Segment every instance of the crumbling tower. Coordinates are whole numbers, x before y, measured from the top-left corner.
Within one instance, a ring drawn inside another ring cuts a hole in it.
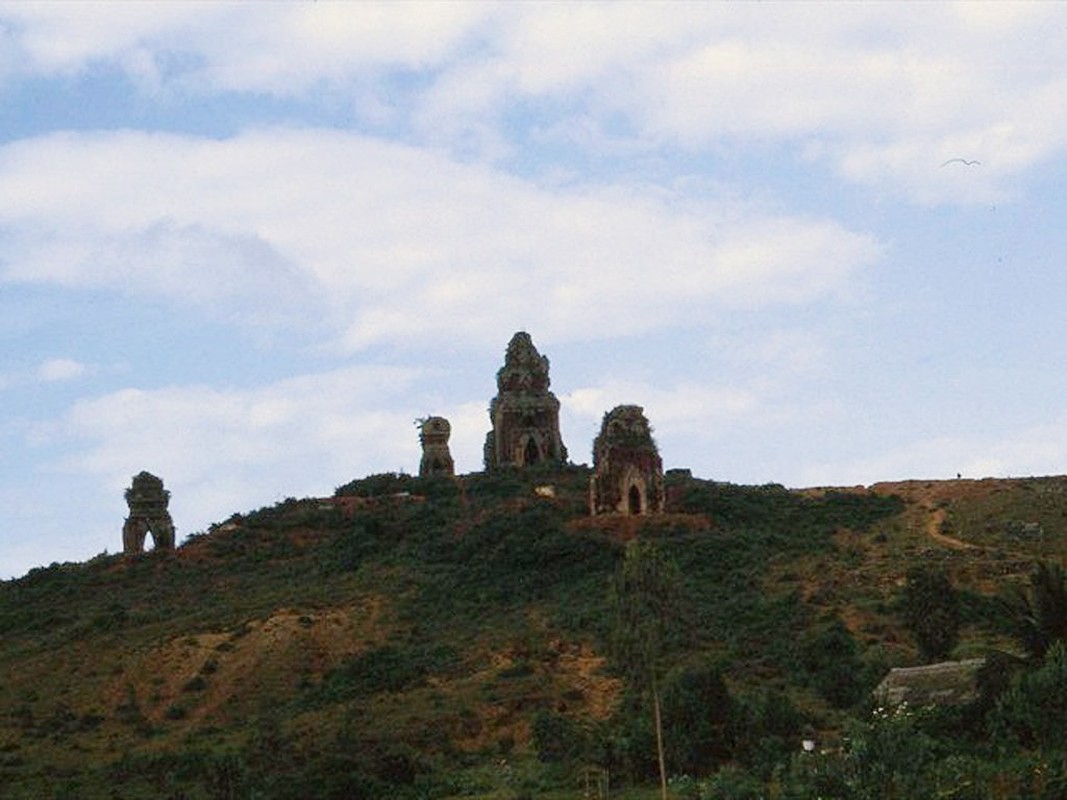
[[[452,427],[447,419],[437,416],[431,416],[418,421],[420,430],[419,437],[423,449],[419,472],[420,477],[447,476],[454,476],[454,464],[448,444]]]
[[[504,366],[497,373],[498,394],[491,402],[489,410],[492,428],[486,439],[484,455],[487,471],[511,466],[524,467],[542,464],[559,465],[566,463],[567,452],[561,438],[559,424],[559,401],[549,389],[549,359],[540,355],[527,332],[518,332],[512,338],[507,348]]]
[[[163,488],[163,480],[143,470],[132,479],[132,485],[125,493],[125,498],[129,508],[129,514],[123,526],[123,546],[125,554],[135,554],[143,552],[146,534],[151,534],[156,550],[172,550],[175,545],[175,532],[172,519],[167,509],[170,493]]]
[[[661,513],[664,508],[665,495],[662,462],[656,445],[651,435],[651,427],[640,405],[620,405],[605,414],[600,432],[594,441],[593,450],[594,471],[590,487],[590,511],[592,515],[611,513],[634,515]]]

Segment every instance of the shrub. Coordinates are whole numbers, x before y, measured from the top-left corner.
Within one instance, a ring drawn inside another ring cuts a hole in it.
[[[835,707],[846,708],[857,702],[862,695],[863,687],[859,677],[863,667],[858,657],[855,641],[843,623],[835,617],[807,636],[801,647],[801,662],[807,674],[809,684]]]
[[[339,487],[335,491],[336,497],[347,496],[382,497],[413,492],[416,488],[419,478],[402,473],[380,473],[352,481]]]
[[[547,710],[541,710],[534,716],[531,726],[532,743],[540,761],[548,763],[570,762],[578,759],[582,755],[585,743],[583,731],[574,721],[566,717]]]
[[[735,741],[734,724],[736,720],[736,706],[718,669],[708,664],[684,669],[670,676],[663,690],[662,707],[665,732],[665,750],[671,769],[698,776],[706,774],[731,757]]]
[[[1035,747],[1045,751],[1065,752],[1067,743],[1064,738],[1064,726],[1067,719],[1067,643],[1060,639],[1048,650],[1043,664],[1037,669],[1020,673],[1011,686],[997,702],[992,722],[998,738],[1011,737],[1028,747]]]
[[[739,702],[737,732],[738,739],[736,753],[739,760],[748,765],[766,779],[779,764],[786,764],[799,745],[805,718],[787,695],[779,691],[766,691],[744,698]]]
[[[924,660],[928,663],[946,660],[957,643],[961,621],[960,603],[955,591],[944,570],[925,567],[910,570],[900,602],[901,612],[905,625],[911,630]]]
[[[701,786],[700,800],[761,800],[765,795],[762,783],[737,766],[727,766],[720,770]]]
[[[188,713],[186,708],[179,704],[173,704],[168,707],[165,713],[166,719],[174,721],[185,719]]]

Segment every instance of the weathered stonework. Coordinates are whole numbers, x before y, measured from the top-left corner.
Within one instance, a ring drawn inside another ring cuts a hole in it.
[[[905,704],[912,707],[947,706],[961,706],[972,702],[979,697],[979,673],[987,661],[983,658],[948,662],[909,668],[892,668],[883,680],[872,692],[877,704],[884,707],[895,707]]]
[[[454,464],[448,444],[451,431],[451,426],[447,419],[437,416],[431,416],[419,421],[420,432],[419,436],[422,447],[422,455],[419,472],[420,477],[445,476],[454,476]]]
[[[487,470],[509,467],[525,467],[543,464],[563,465],[567,460],[567,452],[561,438],[559,424],[559,401],[549,389],[549,359],[539,354],[527,332],[517,332],[508,345],[504,366],[497,373],[498,394],[491,402],[489,410],[492,428],[486,439],[484,455]]]
[[[164,489],[163,480],[143,470],[132,479],[132,485],[125,493],[125,498],[129,508],[129,514],[123,528],[123,546],[125,554],[135,554],[143,552],[146,535],[151,534],[155,548],[159,550],[169,550],[175,547],[175,531],[172,519],[167,509],[170,493]]]
[[[640,405],[620,405],[605,414],[600,432],[593,444],[594,473],[590,480],[590,511],[592,515],[609,514],[642,515],[663,512],[665,495],[662,462],[651,434],[651,428]]]

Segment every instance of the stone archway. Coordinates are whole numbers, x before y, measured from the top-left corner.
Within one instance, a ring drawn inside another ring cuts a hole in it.
[[[128,517],[123,528],[123,544],[125,553],[139,553],[144,552],[146,538],[150,535],[152,541],[153,549],[164,550],[174,549],[174,527],[168,516],[153,519],[137,516]]]
[[[636,484],[631,486],[628,495],[627,513],[630,515],[639,515],[643,513],[642,493]]]
[[[123,547],[125,554],[143,553],[146,536],[151,535],[155,550],[172,550],[175,546],[175,528],[167,507],[170,493],[164,489],[162,480],[148,472],[143,471],[132,478],[131,487],[124,493],[129,509],[129,514],[123,526]]]
[[[540,460],[540,451],[534,438],[532,436],[528,438],[523,457],[523,465],[530,466],[537,464]]]

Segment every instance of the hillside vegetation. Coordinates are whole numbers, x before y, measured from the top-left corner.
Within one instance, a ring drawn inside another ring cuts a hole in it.
[[[1063,561],[1067,539],[1067,478],[885,484],[866,489],[789,491],[780,486],[744,487],[668,474],[668,514],[643,518],[587,516],[588,469],[529,471],[426,480],[400,475],[373,476],[341,486],[334,498],[293,499],[230,519],[190,537],[175,551],[130,558],[104,555],[83,564],[53,564],[0,587],[0,798],[316,798],[577,797],[590,767],[609,772],[614,792],[650,781],[656,760],[641,698],[611,659],[612,618],[607,588],[628,538],[653,539],[680,570],[682,603],[667,656],[671,669],[664,702],[666,737],[678,797],[704,796],[695,779],[725,769],[742,785],[772,786],[795,757],[803,727],[832,743],[866,710],[870,691],[891,666],[920,664],[921,654],[900,613],[901,592],[916,565],[943,569],[958,592],[962,627],[953,655],[967,658],[1011,643],[997,623],[996,593],[1023,581],[1037,560]]]

